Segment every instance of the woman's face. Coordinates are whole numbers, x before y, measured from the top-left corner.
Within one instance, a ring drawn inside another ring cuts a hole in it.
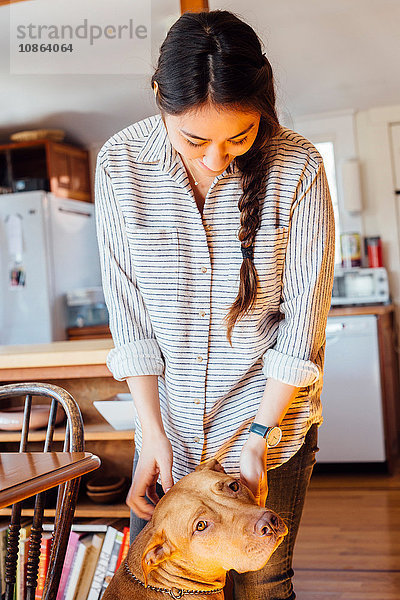
[[[210,104],[195,110],[190,110],[178,116],[165,114],[163,119],[172,145],[182,158],[197,179],[213,178],[222,173],[236,156],[243,154],[249,150],[257,135],[260,119],[260,114],[256,112],[248,112],[243,110],[223,109],[217,109]]]

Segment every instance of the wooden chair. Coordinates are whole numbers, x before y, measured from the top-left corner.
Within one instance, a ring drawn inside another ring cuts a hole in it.
[[[21,396],[25,396],[24,417],[19,448],[19,452],[29,452],[28,439],[30,416],[33,396],[48,397],[51,401],[50,410],[45,439],[42,452],[52,452],[53,438],[57,408],[62,410],[66,413],[67,423],[63,448],[63,452],[84,452],[84,433],[82,416],[78,404],[68,392],[58,386],[40,383],[22,383],[0,386],[0,404],[2,399]],[[58,491],[51,551],[48,570],[42,600],[52,600],[56,598],[77,499],[80,477],[60,485]],[[35,497],[33,521],[30,538],[26,583],[26,600],[34,600],[37,582],[45,499],[46,492],[42,492]],[[12,600],[15,586],[19,538],[19,533],[21,526],[21,501],[13,505],[8,537],[5,573],[6,586],[5,600]]]

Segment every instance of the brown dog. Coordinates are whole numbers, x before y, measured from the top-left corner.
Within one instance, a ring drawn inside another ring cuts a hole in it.
[[[289,530],[278,515],[257,505],[252,493],[236,479],[226,474],[221,465],[213,458],[198,466],[194,472],[182,478],[161,498],[154,511],[152,518],[130,547],[127,557],[113,577],[103,596],[103,600],[161,600],[166,597],[223,600],[223,588],[227,571],[233,569],[239,572],[254,571],[263,567]]]

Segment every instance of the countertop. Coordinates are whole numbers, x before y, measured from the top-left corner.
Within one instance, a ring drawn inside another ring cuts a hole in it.
[[[0,346],[0,369],[9,368],[27,368],[42,367],[92,365],[105,365],[106,357],[109,351],[113,346],[113,339],[101,339],[97,340],[86,340],[60,341],[46,344],[24,345]]]
[[[39,381],[70,378],[105,377],[113,377],[106,365],[106,358],[109,351],[114,346],[111,338],[97,339],[61,341],[45,344],[0,346],[0,381]]]
[[[394,310],[394,304],[388,304],[386,305],[355,306],[341,307],[332,307],[329,312],[329,316],[340,316],[363,315],[367,314],[384,315],[390,313]]]

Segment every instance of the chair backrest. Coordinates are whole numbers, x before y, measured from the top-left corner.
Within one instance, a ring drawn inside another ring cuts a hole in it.
[[[28,452],[29,428],[33,397],[44,397],[51,400],[48,422],[42,452],[52,452],[57,410],[64,410],[67,420],[63,448],[63,452],[84,452],[84,433],[82,416],[78,405],[72,396],[65,390],[55,385],[40,383],[20,383],[0,386],[0,399],[25,396],[23,424],[18,452]],[[43,600],[52,600],[56,598],[78,494],[80,478],[75,478],[59,486],[57,499],[49,566],[42,596]],[[42,529],[46,492],[42,492],[36,496],[30,538],[26,580],[26,600],[34,600],[37,583],[39,561],[42,536]],[[5,574],[6,585],[5,600],[13,600],[21,524],[21,501],[12,506],[12,512],[8,535]]]

